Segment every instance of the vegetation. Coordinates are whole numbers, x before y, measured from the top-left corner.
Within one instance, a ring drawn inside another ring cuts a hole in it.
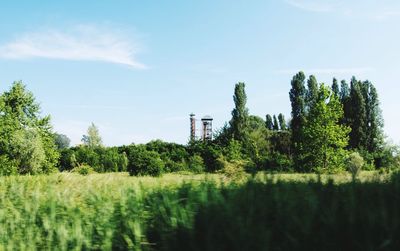
[[[358,151],[365,161],[364,169],[387,168],[394,168],[399,165],[397,147],[388,145],[383,138],[383,124],[377,91],[370,81],[360,81],[353,77],[349,86],[343,79],[339,88],[338,80],[334,79],[331,88],[317,81],[316,76],[311,76],[307,79],[302,71],[293,77],[289,94],[292,109],[291,118],[287,124],[284,114],[267,114],[265,119],[250,114],[246,105],[247,97],[244,83],[236,83],[234,91],[232,117],[226,125],[218,131],[212,141],[192,141],[185,145],[163,142],[159,140],[152,141],[146,144],[115,147],[103,147],[101,136],[97,127],[93,122],[88,128],[87,134],[82,137],[82,145],[69,148],[70,142],[67,136],[53,132],[50,123],[50,116],[40,117],[40,106],[35,101],[33,94],[27,90],[21,82],[15,82],[10,89],[0,95],[0,158],[1,174],[6,175],[17,174],[32,174],[49,173],[58,170],[63,171],[80,170],[80,166],[89,166],[95,172],[119,172],[128,171],[132,175],[159,175],[170,172],[190,171],[195,173],[204,172],[215,172],[223,170],[244,170],[248,172],[266,171],[289,172],[337,172],[345,169],[348,153]]]
[[[340,86],[335,78],[331,88],[311,76],[306,80],[304,73],[300,72],[293,77],[289,94],[292,108],[291,118],[287,121],[282,113],[265,116],[265,120],[249,113],[244,83],[236,83],[233,97],[234,105],[231,120],[215,134],[214,140],[199,141],[193,140],[184,145],[155,140],[145,144],[110,147],[104,146],[98,129],[92,122],[82,139],[83,145],[70,147],[70,140],[64,135],[53,132],[50,123],[50,117],[40,115],[40,108],[33,96],[21,82],[15,82],[9,90],[0,95],[0,174],[7,177],[0,177],[0,250],[238,250],[292,250],[296,249],[327,250],[355,249],[360,250],[399,250],[400,201],[397,195],[400,191],[400,151],[398,147],[383,140],[382,123],[377,92],[371,82],[352,79],[350,87],[343,79]],[[362,169],[380,169],[364,173]]]
[[[398,232],[400,226],[399,213],[400,199],[394,195],[400,192],[400,177],[396,173],[383,181],[366,179],[362,182],[337,182],[343,180],[339,174],[339,180],[319,180],[299,179],[297,175],[290,175],[294,181],[277,180],[268,175],[240,182],[222,182],[218,176],[205,177],[201,175],[193,176],[168,175],[161,178],[133,178],[125,174],[91,174],[87,176],[72,174],[54,174],[49,176],[16,176],[0,178],[0,188],[3,192],[0,198],[1,207],[0,212],[0,250],[31,250],[35,249],[58,250],[230,250],[262,250],[266,249],[295,250],[302,249],[339,250],[344,247],[354,250],[397,250],[400,246]]]

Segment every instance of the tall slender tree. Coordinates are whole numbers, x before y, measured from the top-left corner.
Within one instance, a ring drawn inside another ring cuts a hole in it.
[[[306,93],[305,82],[305,76],[303,72],[298,72],[293,78],[291,82],[291,89],[289,93],[291,104],[292,111],[291,112],[292,118],[291,122],[292,138],[292,149],[293,157],[296,168],[300,169],[301,163],[301,157],[300,152],[301,154],[302,133],[302,129],[305,122],[305,97]]]
[[[270,114],[267,114],[266,117],[266,128],[270,130],[273,130],[273,120]]]
[[[278,117],[280,128],[282,131],[286,131],[287,129],[287,127],[284,115],[281,112],[278,116]]]
[[[350,136],[350,147],[354,149],[361,149],[365,148],[367,139],[366,132],[366,124],[367,119],[366,110],[366,106],[362,88],[362,83],[358,81],[353,77],[351,81],[349,116],[348,121],[349,119],[351,129]]]
[[[278,120],[276,116],[277,115],[273,115],[273,130],[275,131],[279,131],[279,125]]]
[[[366,144],[365,148],[371,153],[377,153],[380,149],[383,143],[383,121],[379,104],[379,100],[377,91],[374,85],[368,81],[363,82],[364,88],[364,97],[366,104],[366,115],[367,121],[365,122],[366,128]]]
[[[307,83],[306,102],[306,109],[309,110],[309,109],[316,100],[317,99],[318,91],[318,83],[316,78],[314,75],[310,75],[308,81],[307,79]]]
[[[235,105],[235,107],[232,112],[232,118],[230,122],[230,125],[232,129],[233,137],[235,139],[243,142],[246,138],[246,132],[248,125],[248,116],[249,118],[248,109],[246,106],[247,100],[247,96],[245,90],[245,83],[240,82],[235,85],[235,89],[233,98]]]
[[[341,85],[339,97],[341,102],[343,106],[344,115],[340,122],[342,124],[349,126],[351,122],[351,108],[350,95],[350,91],[348,83],[344,80],[342,80],[341,83]]]
[[[338,82],[336,78],[333,78],[332,89],[333,94],[337,96],[338,98],[340,94]]]

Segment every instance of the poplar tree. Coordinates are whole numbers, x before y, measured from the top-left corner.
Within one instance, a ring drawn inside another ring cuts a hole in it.
[[[273,130],[275,131],[279,131],[279,125],[276,115],[273,115]]]
[[[273,120],[270,114],[267,114],[266,117],[266,128],[270,130],[273,130]]]
[[[351,129],[350,136],[350,147],[353,149],[364,149],[366,145],[367,138],[366,133],[366,124],[367,119],[366,110],[366,105],[365,100],[363,94],[361,82],[357,81],[353,76],[351,83],[350,97],[349,108],[349,120]]]
[[[365,95],[366,105],[366,115],[367,119],[366,126],[366,138],[367,136],[366,145],[366,149],[371,153],[377,153],[380,149],[383,143],[383,121],[380,107],[379,106],[379,100],[377,91],[373,84],[368,81],[364,81],[365,88],[368,88]]]
[[[291,82],[291,89],[289,93],[291,104],[292,112],[291,110],[292,119],[291,123],[292,137],[292,149],[293,157],[296,168],[299,168],[301,164],[301,159],[300,152],[301,154],[302,132],[302,128],[305,122],[305,98],[306,92],[305,83],[305,76],[303,72],[298,72],[293,78]]]
[[[341,102],[343,106],[344,115],[340,122],[342,124],[349,126],[351,122],[351,108],[350,95],[350,91],[348,83],[344,80],[342,80],[341,83],[341,85],[339,97]]]
[[[312,75],[310,75],[308,80],[307,83],[306,102],[307,111],[310,108],[317,98],[318,92],[318,83],[316,78]]]
[[[337,96],[338,98],[340,94],[338,82],[336,78],[333,78],[332,89],[333,94]]]
[[[283,132],[284,131],[287,130],[287,127],[284,115],[281,113],[278,115],[278,117],[280,128]]]
[[[234,139],[243,142],[246,138],[246,132],[248,125],[248,116],[249,118],[248,109],[246,106],[247,100],[247,96],[245,92],[245,83],[240,82],[235,85],[234,95],[233,98],[235,105],[235,107],[232,112],[232,118],[230,124],[232,131]]]

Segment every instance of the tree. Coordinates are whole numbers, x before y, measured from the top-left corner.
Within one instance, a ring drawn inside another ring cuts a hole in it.
[[[87,135],[83,135],[82,141],[84,144],[85,145],[91,148],[100,147],[102,146],[102,140],[98,129],[93,122],[88,128],[87,133]]]
[[[345,80],[342,80],[341,82],[341,86],[339,96],[341,102],[343,106],[344,114],[343,118],[341,119],[340,123],[347,126],[350,126],[351,122],[351,108],[350,95],[350,91],[349,86]]]
[[[366,108],[367,122],[365,123],[367,127],[366,130],[367,141],[366,148],[370,153],[377,153],[382,149],[383,145],[383,122],[378,95],[377,91],[373,84],[368,81],[363,82],[368,89],[365,97],[366,101]]]
[[[273,130],[273,120],[270,114],[267,114],[266,117],[266,128],[270,130]]]
[[[70,144],[70,140],[66,135],[62,134],[54,133],[54,137],[55,143],[58,149],[60,150],[64,149],[69,148]]]
[[[295,164],[298,169],[301,164],[300,156],[302,139],[302,129],[305,122],[305,101],[306,89],[304,85],[305,77],[304,72],[298,72],[293,78],[291,82],[292,87],[289,93],[291,104],[292,111],[291,112],[292,118],[291,122],[291,126],[292,134],[291,133],[292,141],[292,151]]]
[[[161,159],[159,154],[154,151],[149,151],[143,146],[138,146],[133,149],[128,156],[128,164],[127,169],[130,175],[136,175],[141,176],[145,175],[156,176],[160,176],[164,171],[165,164]]]
[[[241,82],[240,82],[235,85],[235,89],[233,99],[234,99],[235,107],[232,112],[232,118],[230,122],[230,125],[232,129],[233,137],[236,140],[243,141],[247,138],[245,136],[248,124],[248,108],[246,107],[247,97],[246,93],[245,92],[245,83]]]
[[[319,88],[317,100],[311,108],[309,113],[307,116],[307,122],[304,127],[302,159],[304,160],[304,171],[326,171],[331,172],[344,167],[344,161],[346,156],[346,152],[345,148],[348,143],[348,134],[350,129],[347,127],[338,123],[343,115],[342,106],[337,96],[333,94],[329,88],[322,84]]]
[[[43,143],[41,139],[40,135],[37,131],[33,129],[27,130],[19,130],[14,133],[12,141],[12,145],[13,147],[11,156],[18,161],[19,169],[20,174],[34,174],[43,173],[43,166],[45,166],[46,158]]]
[[[318,92],[318,83],[316,78],[312,75],[310,75],[309,80],[308,78],[307,84],[306,101],[306,106],[308,110],[310,108],[317,98]]]
[[[333,78],[332,89],[333,94],[337,96],[338,98],[340,94],[338,82],[336,78]]]
[[[37,173],[48,173],[54,171],[59,158],[59,154],[55,145],[52,129],[49,116],[40,117],[40,107],[32,93],[28,91],[21,81],[13,83],[9,91],[4,92],[0,97],[0,154],[13,161],[17,166],[18,172],[34,174]]]
[[[349,102],[348,115],[348,121],[351,128],[350,137],[350,147],[353,149],[364,149],[364,146],[366,146],[367,135],[366,134],[366,123],[367,119],[365,98],[363,94],[361,82],[357,81],[354,76],[351,81],[350,98]]]
[[[279,131],[279,125],[276,115],[273,115],[273,130],[275,131]]]
[[[342,103],[344,103],[344,102],[349,96],[350,95],[349,86],[345,80],[342,80],[341,83],[340,93],[339,96]]]
[[[279,124],[281,130],[283,131],[287,130],[287,127],[284,115],[281,112],[278,116]]]

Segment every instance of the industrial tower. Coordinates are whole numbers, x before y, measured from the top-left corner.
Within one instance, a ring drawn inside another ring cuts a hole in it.
[[[213,119],[212,117],[207,115],[208,116],[204,116],[201,120],[202,127],[201,130],[201,140],[206,141],[212,140],[212,123]],[[190,116],[190,140],[193,141],[197,139],[196,136],[196,121],[195,114],[191,113]]]

